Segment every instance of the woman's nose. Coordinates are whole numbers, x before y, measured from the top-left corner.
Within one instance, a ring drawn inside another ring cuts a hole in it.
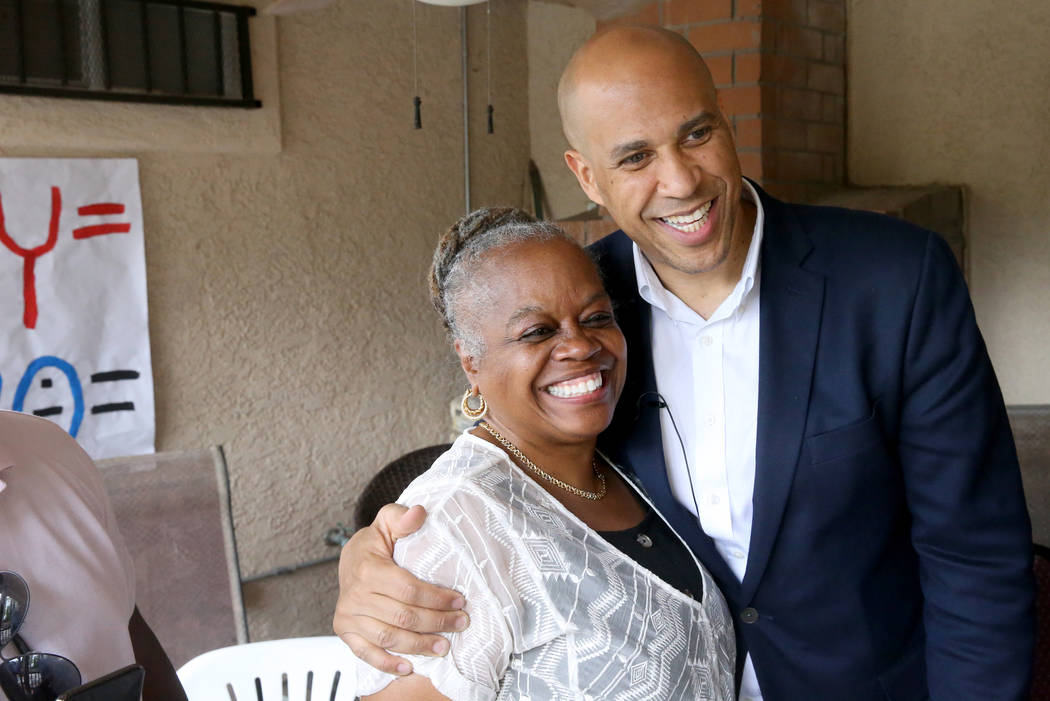
[[[591,357],[600,351],[602,345],[586,329],[577,327],[566,332],[555,350],[554,358],[559,359],[584,360]]]

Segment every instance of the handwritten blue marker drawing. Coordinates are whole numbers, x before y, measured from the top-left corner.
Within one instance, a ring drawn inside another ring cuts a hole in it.
[[[82,421],[85,409],[82,387],[78,376],[73,366],[66,361],[54,356],[42,356],[30,362],[17,387],[12,408],[15,411],[23,411],[25,397],[37,372],[46,367],[53,367],[63,372],[68,379],[73,397],[74,408],[69,433],[72,437],[76,437]]]

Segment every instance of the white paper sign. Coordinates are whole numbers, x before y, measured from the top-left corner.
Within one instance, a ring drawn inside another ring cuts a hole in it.
[[[0,159],[0,360],[0,407],[44,416],[68,430],[94,459],[154,451],[154,404],[148,326],[143,228],[137,162],[132,159]]]

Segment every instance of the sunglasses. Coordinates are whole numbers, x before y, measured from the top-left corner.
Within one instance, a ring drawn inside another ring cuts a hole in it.
[[[0,686],[10,701],[54,701],[61,694],[81,684],[80,670],[70,660],[57,654],[33,652],[18,633],[25,619],[29,604],[29,589],[25,580],[15,572],[0,571]],[[9,659],[3,657],[2,652],[10,643],[14,643],[19,655]]]

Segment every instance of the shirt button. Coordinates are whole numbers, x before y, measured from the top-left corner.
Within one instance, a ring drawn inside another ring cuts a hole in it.
[[[739,550],[736,550],[731,552],[731,556],[738,559],[742,559],[746,556],[744,552]]]
[[[713,505],[718,505],[720,502],[720,497],[716,494],[711,494],[708,499],[709,503]]]
[[[705,421],[707,426],[715,426],[717,422],[717,417],[713,414],[711,414],[706,417]]]
[[[740,617],[741,621],[747,624],[752,624],[758,621],[759,615],[756,609],[749,607],[741,610]]]
[[[653,546],[653,541],[648,535],[644,534],[639,534],[636,539],[641,546],[645,548],[649,548]]]
[[[710,347],[713,343],[714,342],[712,337],[710,336],[703,336],[701,340],[702,340],[702,344],[706,347]]]

